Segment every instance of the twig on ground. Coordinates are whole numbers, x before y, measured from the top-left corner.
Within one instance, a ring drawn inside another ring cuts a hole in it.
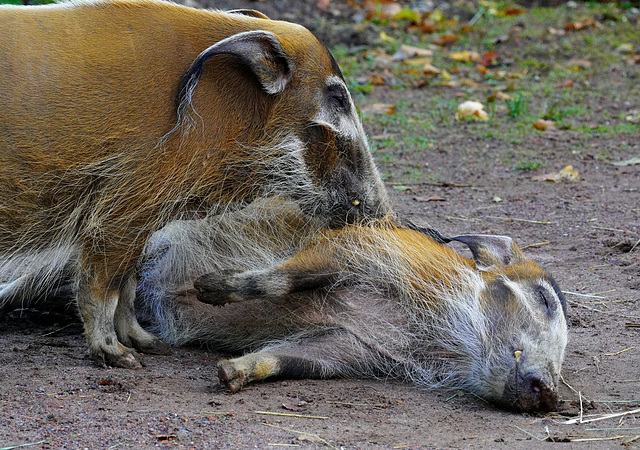
[[[538,224],[546,225],[555,224],[556,222],[534,220],[517,218],[503,217],[491,216],[487,216],[487,218],[492,219],[507,221],[520,222]]]
[[[550,245],[551,243],[551,241],[544,241],[546,242],[542,242],[530,244],[525,246],[521,248],[521,250],[525,250],[531,248],[535,248],[540,247],[546,245]]]
[[[622,353],[635,349],[635,347],[631,346],[633,347],[629,347],[614,353],[603,354],[605,355],[603,356],[616,356]]]
[[[589,438],[571,439],[571,442],[581,442],[600,441],[617,440],[625,438],[627,436],[622,435],[620,436],[609,437],[595,438]]]
[[[302,431],[295,430],[267,423],[262,423],[262,425],[270,427],[279,429],[304,436],[310,437],[319,442],[321,442],[333,449],[337,449],[327,441],[319,436],[319,435]]]
[[[605,414],[600,416],[582,420],[582,414],[581,417],[576,419],[570,419],[562,423],[569,425],[569,424],[586,423],[618,417],[622,417],[627,415],[636,414],[640,413],[640,408],[632,410],[618,413]]]
[[[548,438],[540,438],[519,427],[515,425],[511,425],[513,426],[524,433],[533,438],[541,442],[546,440]]]
[[[562,293],[565,294],[578,296],[583,297],[596,298],[603,299],[607,299],[605,298],[607,297],[596,294],[586,294],[578,293],[570,291],[564,291],[563,289]]]
[[[329,417],[321,416],[302,415],[289,413],[270,412],[266,411],[254,411],[254,413],[262,415],[263,415],[290,417],[309,419],[329,419]]]
[[[75,324],[72,323],[70,324],[68,324],[60,328],[55,330],[48,333],[42,334],[41,337],[44,337],[49,336],[65,329]]]

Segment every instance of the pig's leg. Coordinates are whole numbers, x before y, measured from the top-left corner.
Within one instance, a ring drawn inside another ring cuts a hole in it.
[[[137,321],[134,304],[135,300],[136,285],[137,281],[136,276],[132,274],[120,286],[118,301],[115,311],[114,318],[115,331],[121,343],[129,347],[132,347],[143,353],[156,354],[165,355],[171,353],[171,347],[167,344],[152,334],[144,330]]]
[[[334,329],[322,335],[302,339],[295,343],[288,342],[237,358],[228,360],[222,360],[218,365],[218,376],[221,383],[234,393],[249,383],[273,377],[284,379],[317,378],[330,378],[355,372],[374,362],[372,354],[350,333],[342,329]]]
[[[258,299],[278,299],[296,292],[328,286],[336,282],[338,278],[338,272],[332,272],[328,269],[310,272],[305,272],[289,267],[281,266],[263,270],[251,270],[242,272],[231,270],[203,275],[194,282],[198,300],[204,303],[221,306],[227,303],[232,303]]]
[[[120,342],[116,334],[114,323],[115,312],[118,305],[119,289],[110,287],[108,282],[103,281],[106,277],[91,271],[85,271],[80,278],[78,293],[78,307],[83,320],[86,338],[88,343],[91,356],[99,365],[129,368],[140,368],[141,366],[133,349],[125,346]]]
[[[341,250],[329,239],[323,238],[302,250],[279,266],[260,270],[238,271],[231,270],[208,274],[202,276],[194,281],[194,286],[198,292],[197,299],[205,303],[219,305],[256,299],[278,299],[293,293],[330,286],[342,280],[347,272],[344,267],[339,266],[339,261],[344,260],[336,253]]]

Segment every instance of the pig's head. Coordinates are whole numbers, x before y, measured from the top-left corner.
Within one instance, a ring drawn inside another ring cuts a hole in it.
[[[222,54],[231,67],[230,71],[241,71],[246,86],[234,85],[237,92],[226,102],[223,120],[233,120],[237,112],[232,103],[242,104],[251,117],[237,117],[243,128],[234,135],[245,137],[243,158],[249,160],[246,166],[260,172],[258,196],[276,195],[293,198],[307,215],[323,219],[328,225],[337,227],[363,219],[380,218],[390,213],[391,209],[385,190],[371,156],[365,135],[355,107],[338,65],[325,46],[303,27],[257,16],[250,19],[247,31],[233,34],[204,50],[192,64],[180,84],[178,98],[178,126],[190,117],[192,99],[202,76],[210,68],[206,61],[219,59]]]

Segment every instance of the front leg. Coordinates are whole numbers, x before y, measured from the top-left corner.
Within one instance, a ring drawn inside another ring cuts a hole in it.
[[[194,281],[194,286],[197,291],[197,299],[204,303],[221,306],[225,304],[257,299],[275,299],[282,298],[292,293],[329,286],[337,281],[338,273],[324,270],[309,272],[297,271],[290,267],[286,269],[280,266],[272,269],[243,271],[229,270],[204,275]]]

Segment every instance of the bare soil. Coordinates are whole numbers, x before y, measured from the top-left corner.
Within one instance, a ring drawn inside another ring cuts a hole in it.
[[[429,224],[447,235],[474,233],[507,234],[554,275],[570,301],[570,337],[563,374],[559,412],[540,417],[500,411],[466,393],[441,390],[427,391],[392,380],[307,380],[258,383],[233,395],[223,390],[216,379],[216,363],[222,356],[200,348],[177,348],[171,356],[144,356],[145,367],[138,371],[99,368],[89,359],[80,322],[72,315],[29,310],[15,311],[0,320],[0,448],[29,444],[33,448],[204,448],[298,446],[305,448],[341,447],[348,448],[533,448],[544,445],[543,440],[570,441],[581,448],[638,447],[640,438],[640,165],[616,166],[609,163],[640,155],[640,132],[614,136],[565,130],[539,133],[519,144],[517,151],[509,144],[476,132],[477,122],[459,122],[455,127],[426,130],[435,143],[429,152],[399,151],[392,160],[380,162],[397,210],[421,224]],[[314,2],[236,2],[217,2],[218,7],[247,7],[265,10],[271,17],[318,23],[342,18],[318,15]],[[360,107],[379,102],[392,103],[409,98],[418,114],[434,96],[453,97],[450,89],[442,87],[398,90],[381,87],[360,101]],[[543,155],[546,166],[534,171],[514,171],[504,156],[521,151]],[[629,97],[618,101],[597,101],[589,114],[596,124],[601,111],[640,108],[640,99]],[[571,163],[580,174],[580,181],[559,183],[532,180],[533,176],[561,169]],[[620,89],[635,81],[614,70],[593,81]],[[414,166],[431,175],[397,189],[404,172]],[[633,411],[637,412],[594,422],[566,424],[567,419]],[[403,136],[375,127],[367,130],[372,136],[385,133],[401,142]],[[605,152],[609,161],[599,158]]]

